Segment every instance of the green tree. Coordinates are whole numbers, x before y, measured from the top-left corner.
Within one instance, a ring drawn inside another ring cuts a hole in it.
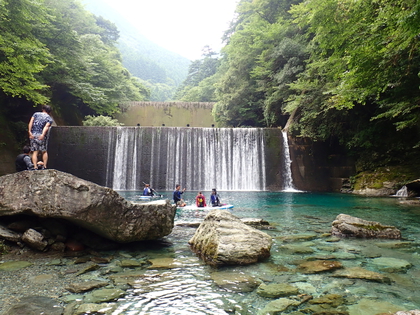
[[[216,120],[222,125],[277,126],[284,123],[285,111],[285,105],[291,93],[289,86],[304,69],[304,64],[306,45],[300,34],[300,29],[291,23],[291,17],[288,11],[290,6],[297,1],[286,1],[264,0],[254,1],[242,0],[237,9],[237,19],[226,33],[227,44],[223,51],[224,55],[222,63],[220,79],[217,84],[217,91],[218,101],[214,111]]]
[[[359,105],[373,104],[375,108],[371,113],[370,121],[382,119],[394,124],[397,130],[419,126],[420,112],[419,108],[420,96],[419,90],[420,80],[418,70],[420,64],[418,35],[420,31],[419,13],[419,3],[415,1],[359,1],[313,0],[295,6],[292,11],[300,25],[308,28],[309,47],[311,55],[307,66],[307,70],[293,86],[297,93],[290,104],[289,111],[296,110],[300,111],[301,122],[306,122],[306,130],[314,131],[315,119],[325,119],[325,115],[318,115],[314,112],[325,113],[336,110],[347,110]],[[358,141],[349,141],[356,145]],[[328,132],[322,136],[328,136]]]
[[[52,19],[45,7],[42,5],[43,1],[17,0],[1,0],[0,5],[0,88],[6,95],[14,97],[24,98],[36,104],[44,103],[48,102],[48,98],[45,94],[48,87],[40,78],[39,75],[53,60],[52,56],[45,44],[38,38],[44,35],[50,24]]]
[[[114,24],[100,17],[96,17],[84,9],[77,0],[68,0],[58,1],[48,0],[47,4],[56,17],[53,28],[49,37],[44,40],[54,54],[55,63],[45,70],[45,82],[50,85],[52,90],[52,97],[60,107],[67,106],[74,106],[86,113],[111,115],[119,110],[118,104],[124,102],[145,100],[148,96],[148,91],[139,81],[134,79],[128,71],[122,65],[121,57],[115,45],[115,41],[118,37],[118,31]]]
[[[119,123],[117,119],[113,119],[112,117],[100,115],[99,116],[95,116],[87,115],[84,120],[83,122],[83,126],[120,126],[124,124],[120,123]]]
[[[216,73],[216,72],[220,63],[217,53],[212,50],[209,46],[205,46],[202,50],[202,58],[194,61],[190,65],[188,75],[175,94],[175,99],[182,101],[211,102],[215,100],[215,87],[213,85],[215,80],[208,79]]]

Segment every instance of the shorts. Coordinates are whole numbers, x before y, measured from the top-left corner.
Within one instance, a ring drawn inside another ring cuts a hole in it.
[[[47,151],[48,141],[47,137],[46,137],[42,140],[40,140],[36,138],[30,139],[30,147],[31,151]],[[34,136],[37,137],[39,136]]]

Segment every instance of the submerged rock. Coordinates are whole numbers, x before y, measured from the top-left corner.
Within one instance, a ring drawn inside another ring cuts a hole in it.
[[[70,307],[66,309],[66,313],[64,314],[80,315],[91,314],[112,314],[118,306],[114,303],[103,303],[99,304],[93,303],[86,303],[79,305],[74,305],[70,310]]]
[[[262,283],[257,289],[257,294],[263,297],[272,298],[277,298],[289,296],[293,295],[297,295],[299,293],[299,289],[296,287],[286,283],[278,283],[266,284]]]
[[[275,300],[268,303],[262,310],[258,312],[258,315],[270,315],[283,314],[281,313],[291,308],[296,307],[303,303],[302,302],[302,301],[294,299],[282,298]]]
[[[20,269],[28,267],[32,265],[32,263],[27,261],[7,261],[9,262],[0,263],[0,272],[3,271],[16,271]]]
[[[349,313],[353,315],[367,315],[388,314],[392,314],[397,311],[402,309],[402,307],[394,305],[387,301],[374,299],[363,298],[355,304],[348,306]]]
[[[225,289],[229,291],[240,292],[252,292],[259,284],[260,286],[260,281],[254,277],[243,273],[233,272],[213,272],[211,275],[212,280],[221,288]]]
[[[331,271],[342,268],[342,264],[341,263],[337,261],[325,260],[317,260],[313,261],[308,261],[301,264],[297,268],[300,272],[309,274],[316,273],[326,272]]]
[[[176,207],[171,205],[169,200],[138,204],[133,203],[126,200],[113,190],[76,177],[70,174],[50,169],[40,171],[24,171],[0,177],[0,217],[24,214],[44,218],[55,218],[66,220],[108,239],[122,243],[157,239],[170,234],[173,228]]]
[[[225,210],[212,210],[207,215],[189,242],[193,250],[208,264],[212,265],[235,264],[241,265],[254,263],[270,256],[270,251],[272,243],[271,237],[267,234],[245,224],[238,218]]]
[[[41,314],[58,315],[62,315],[64,310],[59,304],[59,302],[54,299],[46,297],[40,296],[30,296],[26,297],[20,298],[20,301],[11,307],[4,315],[37,315]]]
[[[338,277],[352,279],[361,279],[365,280],[378,282],[383,283],[391,283],[391,280],[389,278],[382,274],[368,270],[365,269],[361,267],[352,267],[350,268],[346,268],[342,270],[335,271],[333,275],[334,277]]]
[[[108,302],[116,300],[125,294],[125,291],[124,291],[120,289],[116,288],[114,289],[99,289],[85,295],[84,300],[82,300],[86,303],[97,303]]]
[[[339,214],[333,222],[332,225],[332,235],[336,236],[345,237],[375,238],[394,239],[401,239],[401,232],[396,227],[392,226],[382,225],[381,223],[373,221],[367,221],[359,218],[344,214]]]
[[[109,284],[108,281],[92,280],[91,281],[87,281],[76,283],[72,283],[67,287],[66,288],[67,290],[73,293],[79,293],[89,291],[94,289],[103,287]]]
[[[381,257],[373,259],[372,258],[371,264],[377,268],[381,271],[389,272],[394,273],[403,273],[407,272],[408,269],[412,267],[412,264],[406,260],[389,257]]]

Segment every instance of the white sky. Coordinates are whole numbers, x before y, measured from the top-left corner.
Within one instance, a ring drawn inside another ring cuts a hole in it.
[[[223,45],[221,38],[224,32],[228,29],[229,23],[234,18],[234,13],[238,0],[104,0],[130,21],[134,25],[139,29],[140,33],[160,46],[177,53],[191,60],[201,59],[202,47],[209,45],[214,51],[218,52]]]

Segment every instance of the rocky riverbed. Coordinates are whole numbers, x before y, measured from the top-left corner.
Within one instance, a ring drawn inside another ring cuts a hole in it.
[[[160,249],[170,246],[170,239],[158,241],[146,242],[123,245],[119,249],[110,251],[100,251],[86,250],[74,252],[69,251],[63,252],[48,252],[44,253],[26,248],[11,247],[8,252],[0,257],[0,314],[22,314],[29,315],[33,313],[21,313],[9,312],[12,307],[16,309],[20,306],[25,306],[28,311],[28,305],[32,304],[31,309],[35,309],[36,315],[36,305],[40,305],[48,315],[59,314],[83,314],[88,311],[77,312],[73,309],[75,305],[94,289],[103,288],[104,297],[92,297],[92,303],[99,305],[108,301],[113,301],[117,298],[113,294],[123,294],[128,287],[129,276],[117,280],[112,276],[117,274],[132,273],[130,277],[141,276],[149,266],[160,269],[171,268],[172,259],[165,259],[157,260],[147,256],[139,254],[142,248],[148,250],[152,248]],[[176,227],[171,235],[171,239],[183,239],[190,237],[194,234],[195,229],[180,227]],[[43,297],[48,299],[32,298],[27,300],[28,297]]]

